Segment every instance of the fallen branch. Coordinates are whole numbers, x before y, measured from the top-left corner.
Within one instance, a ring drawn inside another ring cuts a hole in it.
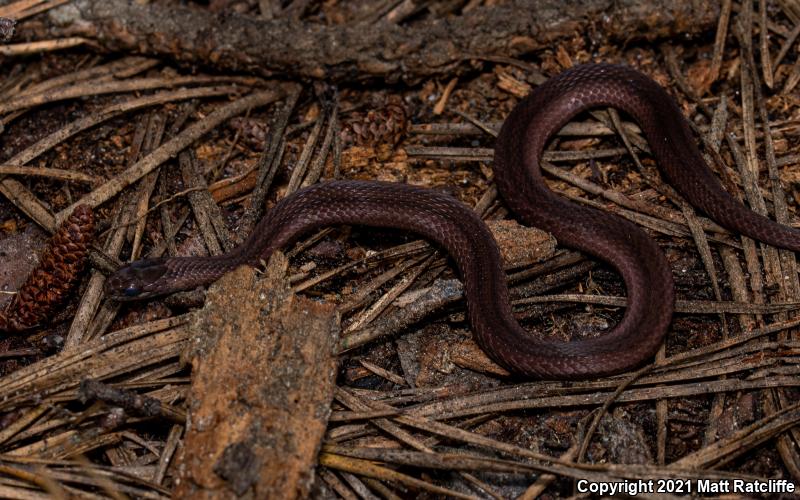
[[[264,20],[236,15],[218,16],[203,10],[154,3],[145,5],[127,0],[88,0],[69,5],[78,12],[73,24],[64,30],[64,35],[81,35],[94,40],[107,51],[130,51],[214,67],[222,71],[249,72],[257,74],[347,81],[381,78],[389,81],[412,80],[438,75],[450,75],[467,61],[477,59],[498,60],[553,47],[560,41],[584,35],[596,38],[598,46],[608,42],[602,38],[621,41],[650,40],[679,36],[683,38],[714,29],[719,15],[719,5],[715,2],[657,0],[650,2],[635,0],[520,0],[501,6],[476,8],[460,16],[420,20],[406,25],[366,22],[329,26],[300,22],[287,18]]]

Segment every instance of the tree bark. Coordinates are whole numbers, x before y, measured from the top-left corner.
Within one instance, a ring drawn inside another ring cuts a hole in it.
[[[252,498],[279,498],[285,500],[308,497],[318,453],[326,428],[335,386],[336,359],[332,352],[340,328],[334,306],[294,295],[285,276],[288,261],[280,252],[272,256],[262,279],[258,279],[256,270],[244,267],[226,275],[210,287],[205,306],[189,327],[193,339],[183,358],[191,360],[193,368],[185,446],[179,457],[180,480],[175,491],[175,498],[239,498],[247,494]]]

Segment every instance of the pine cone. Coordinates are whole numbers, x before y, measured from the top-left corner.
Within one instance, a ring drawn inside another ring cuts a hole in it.
[[[38,265],[34,269],[4,311],[0,312],[0,331],[20,331],[32,328],[43,323],[66,297],[82,271],[90,242],[94,232],[94,218],[91,208],[86,205],[79,205],[55,233],[44,252]]]
[[[407,112],[401,101],[394,100],[386,103],[381,109],[369,111],[365,114],[353,114],[343,125],[341,135],[343,142],[360,146],[375,146],[386,143],[394,146],[400,142],[405,134],[407,123]]]

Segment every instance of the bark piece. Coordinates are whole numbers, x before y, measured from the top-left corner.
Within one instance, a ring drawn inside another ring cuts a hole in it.
[[[381,78],[392,82],[417,79],[435,75],[452,75],[457,67],[467,68],[466,61],[473,58],[506,58],[557,46],[558,41],[584,35],[594,37],[598,45],[608,42],[603,37],[628,43],[638,40],[689,36],[714,29],[719,15],[719,3],[694,0],[516,0],[499,6],[475,8],[460,16],[428,19],[406,25],[354,22],[336,26],[300,22],[287,18],[266,20],[236,15],[218,15],[195,8],[180,7],[173,4],[132,2],[125,0],[86,0],[69,5],[75,19],[65,34],[77,33],[94,39],[107,50],[125,50],[212,66],[224,71],[246,71],[258,74],[347,81]]]
[[[556,250],[556,240],[551,234],[536,228],[524,226],[513,220],[491,220],[486,222],[500,248],[504,269],[512,269],[526,267],[538,262],[542,262],[552,257]]]
[[[293,295],[285,275],[287,261],[281,253],[271,258],[263,280],[252,268],[244,267],[225,276],[210,288],[205,306],[190,326],[195,342],[184,357],[192,360],[193,374],[186,439],[179,468],[181,478],[175,494],[179,498],[233,498],[247,494],[253,498],[306,498],[312,483],[317,454],[326,428],[334,389],[336,361],[333,352],[338,334],[338,319],[333,306]]]

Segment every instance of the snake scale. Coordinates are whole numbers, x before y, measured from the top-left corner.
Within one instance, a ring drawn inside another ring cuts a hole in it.
[[[800,232],[752,212],[728,194],[703,160],[689,127],[675,101],[654,81],[631,68],[607,64],[589,64],[572,68],[542,84],[516,106],[505,121],[495,144],[494,178],[505,203],[525,223],[551,232],[561,244],[587,253],[612,264],[623,275],[629,303],[621,322],[601,336],[572,342],[533,339],[513,318],[499,252],[487,227],[473,211],[450,196],[403,184],[353,181],[330,181],[303,189],[275,204],[242,245],[223,255],[211,257],[177,257],[138,261],[122,268],[108,279],[105,291],[118,300],[141,299],[207,284],[243,264],[256,265],[277,249],[290,245],[305,233],[324,226],[347,224],[395,228],[414,232],[445,248],[456,264],[465,285],[469,319],[477,342],[492,359],[513,373],[528,377],[551,379],[581,379],[622,372],[642,363],[656,352],[668,328],[674,307],[673,277],[665,257],[654,241],[637,226],[619,217],[567,201],[546,188],[539,163],[549,139],[575,115],[590,108],[609,105],[626,113],[639,124],[666,179],[694,206],[730,230],[782,248],[800,251]]]

